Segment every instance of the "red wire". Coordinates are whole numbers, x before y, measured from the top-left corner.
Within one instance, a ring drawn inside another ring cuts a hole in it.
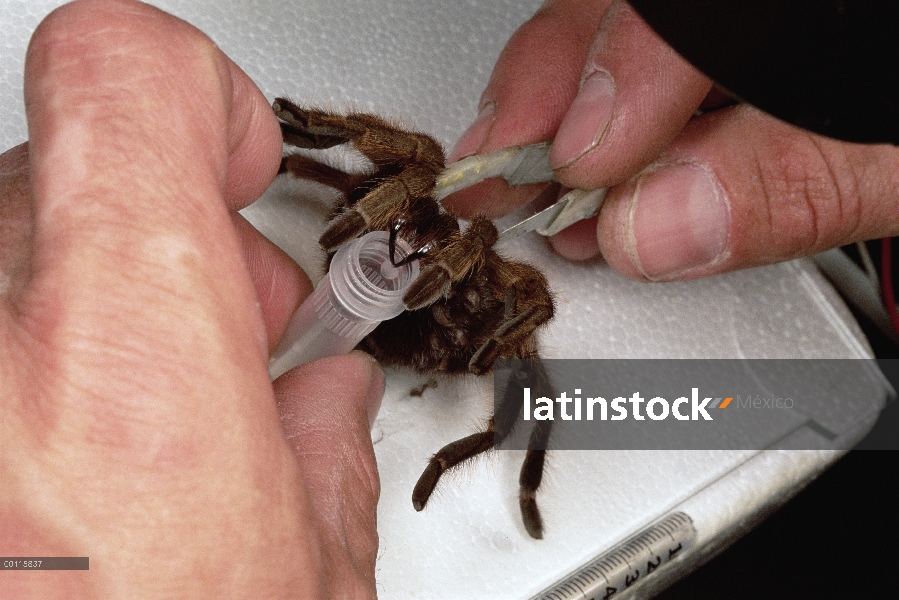
[[[899,313],[897,310],[892,278],[891,250],[892,244],[892,238],[883,238],[881,241],[881,284],[883,297],[885,305],[894,329],[899,333]]]

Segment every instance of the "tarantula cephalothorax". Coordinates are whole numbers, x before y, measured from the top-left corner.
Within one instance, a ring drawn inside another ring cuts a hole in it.
[[[285,143],[299,148],[322,149],[348,143],[375,165],[367,173],[351,175],[300,154],[286,154],[280,170],[339,189],[345,197],[334,209],[319,244],[330,254],[350,239],[376,229],[403,237],[416,251],[405,260],[420,258],[421,273],[402,299],[409,310],[377,327],[360,345],[384,364],[402,365],[424,372],[488,374],[498,358],[538,358],[534,331],[553,316],[553,302],[544,276],[532,266],[505,260],[492,248],[498,237],[496,226],[486,218],[476,217],[464,231],[433,197],[436,178],[446,168],[442,147],[428,135],[406,131],[370,114],[340,115],[320,110],[301,108],[282,98],[272,105],[281,123]],[[549,389],[544,373],[531,370],[527,376],[510,379],[503,407],[491,418],[485,430],[446,445],[434,455],[413,490],[414,509],[423,509],[443,472],[491,448],[510,433],[518,415],[513,398],[521,399],[521,388]],[[543,524],[534,498],[542,476],[549,420],[531,433],[531,442],[520,475],[520,505],[526,530],[533,538],[542,538]]]

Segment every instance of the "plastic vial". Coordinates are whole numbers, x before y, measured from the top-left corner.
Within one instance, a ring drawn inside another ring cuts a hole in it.
[[[398,316],[406,309],[401,298],[419,274],[418,260],[397,267],[391,262],[389,254],[389,233],[382,231],[375,231],[343,245],[332,259],[329,272],[293,315],[282,339],[269,362],[269,373],[272,380],[295,366],[320,358],[348,353],[382,321]],[[405,240],[396,237],[395,248],[397,262],[409,255],[413,250]]]

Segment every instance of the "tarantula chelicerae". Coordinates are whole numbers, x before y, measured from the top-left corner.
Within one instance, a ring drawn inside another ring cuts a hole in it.
[[[421,272],[402,299],[409,310],[377,327],[360,345],[383,363],[406,366],[424,372],[488,374],[498,358],[537,359],[534,331],[553,317],[553,302],[544,276],[532,266],[503,259],[493,248],[499,234],[491,220],[477,216],[464,231],[433,197],[436,179],[446,166],[442,147],[429,136],[404,130],[369,114],[338,115],[326,111],[301,108],[281,98],[272,105],[281,123],[285,144],[303,148],[324,149],[348,143],[373,162],[373,172],[351,175],[302,155],[288,154],[283,158],[281,170],[343,191],[344,199],[334,208],[327,228],[318,241],[330,255],[344,242],[373,230],[390,231],[392,261],[395,235],[403,238],[416,250],[401,262],[419,258]],[[509,434],[515,422],[522,388],[545,389],[548,383],[541,369],[510,380],[505,401],[484,430],[445,446],[433,456],[414,489],[412,498],[415,510],[423,509],[443,472],[491,448]],[[542,477],[549,421],[544,421],[531,433],[531,443],[520,474],[520,505],[525,527],[532,538],[542,538],[543,524],[534,498]]]

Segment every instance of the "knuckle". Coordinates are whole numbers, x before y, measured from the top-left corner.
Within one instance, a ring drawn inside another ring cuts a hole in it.
[[[769,217],[770,234],[777,245],[782,245],[783,259],[804,256],[837,245],[847,240],[860,226],[859,176],[840,143],[790,128],[784,135],[774,136],[767,150],[757,163],[761,185],[766,199]]]

